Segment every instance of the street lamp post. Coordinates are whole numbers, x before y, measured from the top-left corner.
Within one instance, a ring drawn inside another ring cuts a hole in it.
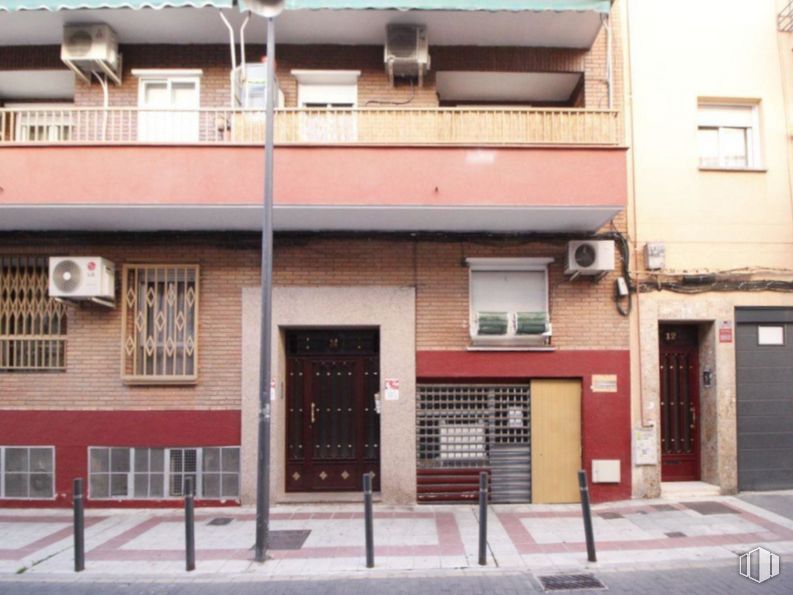
[[[273,195],[274,107],[276,94],[275,83],[275,19],[283,10],[284,0],[246,0],[246,5],[252,12],[267,19],[267,69],[266,92],[265,172],[261,256],[261,323],[259,397],[258,442],[256,530],[255,557],[256,562],[264,562],[269,540],[270,479],[271,371],[272,287],[272,263],[273,231],[272,227]]]

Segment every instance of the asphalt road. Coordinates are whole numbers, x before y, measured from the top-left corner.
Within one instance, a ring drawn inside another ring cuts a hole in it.
[[[69,582],[52,582],[48,580],[39,580],[31,574],[16,581],[0,580],[0,595],[215,595],[429,595],[505,595],[535,593],[544,593],[536,576],[527,573],[517,574],[493,574],[468,577],[456,575],[443,577],[422,578],[416,577],[371,579],[359,578],[343,578],[290,581],[254,580],[247,578],[240,580],[205,579],[171,582],[148,582],[144,580],[105,582],[89,582],[84,576]],[[738,575],[737,566],[720,563],[714,566],[681,569],[675,568],[647,571],[604,571],[595,573],[611,594],[650,595],[658,594],[737,595],[743,594],[788,595],[793,592],[793,567],[783,569],[782,574],[759,586]],[[602,593],[602,590],[579,590],[572,593]]]

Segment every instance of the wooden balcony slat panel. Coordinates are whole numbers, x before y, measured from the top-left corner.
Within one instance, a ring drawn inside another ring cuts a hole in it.
[[[506,108],[363,108],[359,109],[279,109],[276,114],[275,142],[280,145],[593,145],[617,146],[623,143],[619,111],[614,110]],[[267,122],[263,111],[211,109],[191,110],[147,110],[114,107],[108,108],[34,109],[0,109],[0,144],[59,144],[250,145],[263,144]]]

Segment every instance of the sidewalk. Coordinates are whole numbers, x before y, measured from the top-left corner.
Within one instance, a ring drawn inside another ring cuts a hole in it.
[[[429,572],[447,569],[533,571],[568,571],[594,567],[588,564],[579,505],[491,505],[488,519],[489,555],[487,568],[478,566],[478,509],[470,506],[375,507],[376,569],[365,569],[363,506],[348,505],[277,506],[272,510],[270,560],[263,564],[252,562],[255,516],[251,509],[198,509],[196,513],[197,570],[189,575],[184,570],[184,528],[181,510],[91,510],[86,512],[86,570],[80,580],[112,575],[130,577],[257,576],[285,578],[336,575],[386,575],[400,570]],[[716,560],[735,561],[735,555],[762,544],[786,559],[793,553],[793,521],[731,496],[687,502],[634,501],[593,506],[593,520],[599,560],[595,568],[634,569],[639,562],[644,568],[679,561],[681,566]],[[6,511],[0,512],[0,581],[18,577],[18,572],[43,578],[74,575],[70,512],[66,511]]]

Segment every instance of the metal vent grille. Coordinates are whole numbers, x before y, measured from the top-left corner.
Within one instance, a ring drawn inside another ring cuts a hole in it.
[[[597,578],[593,575],[589,574],[568,574],[564,575],[559,575],[543,576],[537,577],[545,591],[567,591],[591,589],[606,589],[605,585]]]
[[[530,500],[531,485],[530,468],[530,391],[528,385],[419,385],[418,390],[417,417],[417,438],[418,468],[424,477],[433,469],[440,473],[452,469],[474,469],[489,468],[491,473],[491,499],[495,502],[525,502]]]

